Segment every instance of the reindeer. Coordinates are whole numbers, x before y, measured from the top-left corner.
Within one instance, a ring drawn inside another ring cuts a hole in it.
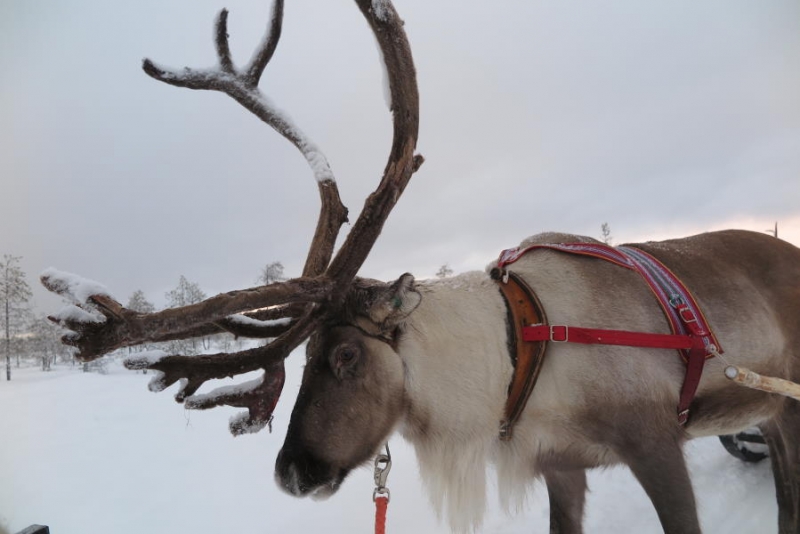
[[[117,348],[226,331],[237,335],[272,339],[266,345],[236,353],[199,356],[166,355],[130,358],[127,367],[160,372],[150,389],[161,390],[180,380],[176,399],[197,410],[226,405],[249,409],[230,423],[233,434],[260,430],[269,422],[284,381],[283,359],[308,338],[302,383],[274,473],[279,486],[293,495],[326,497],[336,492],[350,471],[370,459],[396,430],[414,446],[433,501],[459,530],[479,525],[484,507],[486,464],[496,466],[503,500],[516,503],[534,478],[544,478],[551,503],[551,533],[581,533],[587,468],[627,464],[650,497],[667,534],[700,533],[693,491],[681,448],[689,438],[733,433],[757,424],[765,434],[775,475],[780,534],[800,533],[800,448],[800,405],[785,398],[738,387],[723,376],[720,358],[708,360],[686,427],[676,423],[675,410],[685,365],[671,350],[551,342],[537,383],[510,439],[498,439],[498,429],[514,368],[509,349],[514,330],[499,284],[484,271],[443,280],[417,281],[408,273],[389,284],[356,276],[400,195],[424,159],[415,153],[418,130],[418,94],[412,57],[400,18],[389,0],[355,0],[380,45],[390,85],[394,138],[383,176],[334,257],[335,238],[347,217],[331,169],[320,150],[265,99],[257,86],[280,38],[284,2],[275,0],[267,38],[244,68],[235,67],[228,48],[227,11],[221,11],[216,23],[217,68],[169,70],[146,59],[142,68],[153,78],[176,86],[225,92],[296,145],[310,163],[318,182],[323,207],[301,278],[219,295],[198,304],[143,315],[124,308],[101,288],[52,270],[41,277],[45,287],[75,301],[75,306],[51,318],[70,330],[63,339],[83,361],[93,360]],[[669,241],[632,245],[665,263],[691,290],[726,352],[725,361],[795,381],[800,380],[800,250],[779,239],[742,231],[722,231]],[[606,262],[543,250],[523,256],[512,269],[536,293],[552,323],[667,333],[667,323],[655,300],[637,275]],[[261,369],[262,377],[238,387],[196,394],[206,381]],[[592,242],[588,237],[540,233],[522,244]]]

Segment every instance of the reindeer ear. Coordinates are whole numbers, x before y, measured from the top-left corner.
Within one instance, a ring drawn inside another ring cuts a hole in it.
[[[384,330],[399,325],[418,307],[422,299],[421,295],[414,287],[414,276],[406,272],[395,282],[383,290],[371,304],[367,311],[369,317]]]

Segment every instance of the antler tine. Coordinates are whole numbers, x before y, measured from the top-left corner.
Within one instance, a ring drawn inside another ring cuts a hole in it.
[[[156,354],[146,354],[127,358],[124,363],[127,368],[133,370],[149,369],[159,372],[150,385],[151,390],[160,392],[180,380],[181,386],[175,397],[176,401],[184,402],[187,409],[207,409],[219,406],[246,407],[249,411],[230,419],[230,430],[235,435],[259,431],[271,421],[272,413],[279,398],[285,380],[284,359],[316,329],[322,317],[321,309],[312,307],[284,333],[267,345],[235,353],[221,353],[210,355],[191,356]],[[229,377],[260,369],[264,370],[262,377],[254,382],[219,388],[207,394],[194,395],[207,380]]]
[[[274,129],[298,148],[307,161],[317,179],[321,203],[319,219],[302,276],[316,276],[324,272],[332,256],[335,242],[342,225],[347,221],[347,208],[342,204],[334,176],[327,159],[319,148],[298,128],[291,121],[288,116],[273,105],[258,89],[259,79],[274,53],[281,34],[283,11],[283,0],[275,0],[267,33],[245,69],[239,72],[233,64],[228,43],[227,22],[228,10],[221,10],[216,22],[216,47],[220,65],[214,69],[190,69],[172,70],[145,59],[143,63],[143,70],[153,78],[172,85],[198,90],[214,90],[226,93]]]
[[[270,20],[270,25],[264,39],[254,55],[247,70],[247,78],[253,87],[257,86],[265,68],[274,53],[281,35],[283,14],[283,0],[275,0],[272,5]]]
[[[229,316],[213,323],[204,323],[187,330],[176,332],[168,332],[148,341],[153,342],[161,342],[188,339],[212,335],[227,332],[237,337],[254,338],[276,338],[288,330],[305,311],[305,303],[292,303],[286,305],[276,306]]]
[[[368,198],[362,211],[342,246],[328,268],[327,273],[336,283],[337,299],[341,299],[350,282],[355,276],[381,232],[387,218],[412,176],[424,161],[423,157],[414,153],[418,136],[419,122],[419,98],[413,59],[402,21],[389,0],[356,0],[378,41],[388,75],[391,97],[391,111],[393,115],[393,143],[381,182],[378,187]]]
[[[228,40],[227,25],[228,9],[222,9],[217,17],[216,28],[216,35],[215,42],[217,50],[217,54],[220,62],[220,67],[225,73],[235,74],[235,69],[231,55]]]
[[[254,319],[261,314],[272,319],[279,317],[298,317],[301,305],[308,315],[307,304],[327,301],[332,288],[330,281],[322,278],[314,279],[300,278],[244,290],[234,291],[212,297],[196,304],[145,314],[140,314],[127,309],[106,294],[99,284],[84,280],[70,274],[51,270],[42,275],[41,280],[45,287],[75,302],[77,306],[68,307],[68,313],[58,313],[51,319],[73,331],[64,337],[64,342],[79,349],[78,358],[89,362],[116,349],[145,343],[196,337],[220,328],[244,335],[247,328],[259,325],[237,325],[237,320],[229,317],[241,313],[280,305],[271,312],[255,312]],[[276,332],[283,332],[283,325],[269,325],[277,328]],[[290,322],[291,330],[298,324]],[[91,313],[80,309],[89,308]]]
[[[267,425],[271,428],[272,414],[280,396],[285,380],[285,372],[283,359],[266,368],[262,376],[255,380],[234,386],[221,387],[207,394],[193,395],[185,398],[184,406],[188,409],[198,409],[203,410],[221,406],[228,406],[249,409],[230,419],[229,427],[231,432],[234,436],[257,432]]]
[[[318,324],[320,317],[319,309],[307,312],[300,318],[285,332],[267,345],[234,353],[222,353],[193,356],[159,354],[155,359],[148,354],[126,358],[125,363],[126,367],[133,370],[150,369],[164,374],[153,389],[160,391],[180,380],[186,380],[186,383],[176,397],[180,402],[185,397],[193,394],[207,380],[224,378],[249,372],[262,368],[267,369],[275,363],[282,360],[311,334]]]
[[[186,409],[206,409],[223,405],[248,408],[248,412],[231,419],[230,430],[235,435],[258,431],[271,421],[273,411],[280,396],[285,379],[284,359],[280,354],[272,356],[272,363],[261,363],[269,357],[270,347],[266,346],[232,354],[224,353],[194,357],[147,354],[127,358],[123,363],[130,370],[152,369],[158,373],[150,383],[149,388],[156,392],[162,391],[180,380],[181,386],[175,396],[175,401],[184,403]],[[264,373],[258,380],[238,385],[219,388],[207,394],[195,395],[196,391],[208,380],[236,375],[260,368],[264,368]]]

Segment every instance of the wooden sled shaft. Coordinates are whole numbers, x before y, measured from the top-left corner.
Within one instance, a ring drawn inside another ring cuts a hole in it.
[[[760,375],[746,368],[731,365],[725,368],[725,376],[738,384],[747,387],[771,393],[779,394],[800,401],[800,385],[791,381],[779,378]]]

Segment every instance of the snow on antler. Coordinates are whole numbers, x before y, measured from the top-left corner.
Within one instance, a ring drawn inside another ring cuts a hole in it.
[[[249,410],[235,415],[229,420],[229,426],[231,433],[235,436],[247,433],[255,433],[261,430],[272,421],[272,414],[279,399],[285,380],[285,368],[282,360],[265,369],[264,374],[257,379],[238,384],[220,387],[208,393],[188,396],[184,399],[184,404],[187,409],[197,409],[202,410],[224,405],[238,407],[244,407]]]
[[[60,271],[53,268],[49,268],[42,272],[40,277],[43,283],[52,291],[57,293],[63,297],[68,299],[77,305],[91,304],[89,297],[99,295],[106,296],[113,299],[114,298],[106,287],[99,283],[68,272]]]
[[[100,324],[106,322],[106,317],[98,310],[96,302],[91,297],[104,297],[114,300],[107,288],[99,283],[68,272],[60,271],[53,268],[48,268],[40,276],[42,283],[50,290],[58,294],[71,303],[49,317],[54,321],[70,329],[69,325],[82,324]],[[67,338],[74,338],[75,334],[69,334]]]
[[[194,89],[217,90],[228,94],[297,147],[311,168],[316,180],[321,183],[334,183],[335,178],[327,159],[321,149],[293,122],[288,113],[276,106],[271,99],[258,89],[258,82],[277,45],[280,34],[282,10],[282,2],[276,2],[269,31],[265,35],[247,66],[238,70],[232,62],[228,43],[227,24],[228,11],[223,8],[217,19],[216,43],[219,62],[217,67],[200,69],[187,67],[175,69],[158,64],[149,59],[144,59],[143,68],[147,74],[158,80],[172,85]]]
[[[391,3],[387,0],[372,0],[372,8],[376,18],[384,22],[388,17],[392,8]]]
[[[57,312],[49,317],[59,324],[65,324],[69,322],[80,323],[94,323],[98,324],[106,321],[106,318],[102,315],[97,313],[93,313],[85,309],[75,305],[69,305],[62,308]]]

